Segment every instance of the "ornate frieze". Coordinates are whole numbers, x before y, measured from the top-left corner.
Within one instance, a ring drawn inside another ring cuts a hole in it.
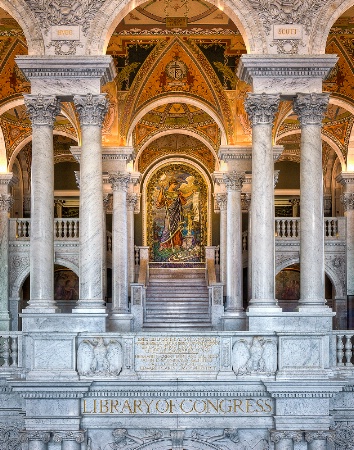
[[[3,211],[7,213],[10,211],[13,205],[14,201],[13,197],[9,194],[0,194],[0,212]]]
[[[329,430],[328,431],[324,431],[320,430],[321,431],[310,431],[305,433],[305,441],[309,443],[310,443],[317,440],[325,440],[329,442],[334,442],[334,432]]]
[[[220,211],[226,210],[227,208],[227,193],[215,193],[214,196],[214,198]]]
[[[108,109],[108,101],[105,94],[94,95],[90,93],[86,95],[74,95],[74,103],[78,112],[80,119],[80,125],[89,125],[102,126],[102,124]]]
[[[70,25],[81,25],[83,33],[86,34],[90,26],[91,21],[95,16],[100,7],[104,4],[105,0],[89,0],[83,1],[53,0],[49,2],[34,0],[25,0],[38,19],[47,34],[51,26]]]
[[[318,13],[319,9],[323,7],[326,2],[322,0],[275,0],[271,1],[255,0],[250,0],[251,4],[256,11],[269,35],[273,24],[300,24],[304,26],[307,31],[309,31],[313,20]]]
[[[224,174],[223,179],[228,191],[241,191],[245,177],[245,173],[244,172],[240,172],[232,171],[234,172],[229,172]]]
[[[340,198],[341,201],[344,207],[344,211],[346,212],[349,211],[354,210],[354,193],[343,193]]]
[[[271,442],[278,443],[282,441],[283,440],[293,440],[293,442],[301,442],[303,438],[303,433],[299,431],[283,431],[273,430],[272,432],[271,430],[270,438]]]
[[[40,94],[36,95],[26,94],[24,97],[26,107],[32,123],[32,125],[45,125],[53,127],[56,116],[60,113],[60,101],[54,96],[50,95],[44,96]]]
[[[55,55],[66,56],[71,55],[75,55],[78,47],[83,47],[83,44],[78,41],[68,40],[59,40],[55,41],[51,41],[47,46],[47,48],[55,47],[54,48]]]
[[[53,437],[53,441],[56,442],[61,443],[62,441],[71,440],[80,443],[84,442],[85,436],[84,438],[85,432],[83,431],[63,431],[59,432],[54,432]]]
[[[125,172],[113,172],[109,174],[109,181],[112,185],[113,192],[114,191],[127,191],[128,184],[130,181],[130,174]]]
[[[254,126],[260,124],[273,124],[274,118],[278,108],[280,100],[280,96],[275,94],[257,94],[249,93],[245,102],[245,108],[253,127]]]
[[[329,98],[329,94],[325,93],[316,93],[306,94],[298,93],[294,101],[294,110],[296,114],[298,114],[301,126],[312,125],[321,125],[323,120],[324,114],[328,106]]]

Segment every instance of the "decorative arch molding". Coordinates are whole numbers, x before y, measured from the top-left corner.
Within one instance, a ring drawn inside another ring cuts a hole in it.
[[[197,139],[202,143],[210,150],[214,157],[216,162],[215,170],[219,170],[220,163],[219,162],[218,156],[216,152],[214,147],[202,136],[198,134],[192,130],[186,129],[170,129],[168,130],[160,131],[156,134],[152,136],[142,145],[138,152],[134,163],[134,167],[136,171],[138,170],[139,160],[144,150],[153,142],[163,136],[175,134],[181,134],[193,137]]]
[[[332,259],[326,258],[325,263],[325,273],[328,277],[333,285],[335,292],[335,298],[346,298],[345,288],[345,284],[338,273],[334,270],[331,264]],[[283,260],[276,266],[275,275],[278,275],[281,271],[294,264],[299,264],[300,262],[299,256],[298,258],[293,256]]]
[[[169,165],[174,164],[183,164],[187,166],[191,166],[194,170],[198,172],[203,179],[207,187],[207,240],[207,245],[210,245],[212,232],[211,227],[211,221],[212,217],[211,214],[212,210],[211,195],[211,189],[212,187],[210,178],[208,174],[200,164],[190,159],[180,157],[176,158],[171,158],[166,161],[165,159],[153,165],[146,171],[146,175],[142,183],[142,204],[144,205],[143,214],[143,231],[142,235],[143,241],[143,245],[147,245],[147,201],[147,189],[153,175],[164,166],[168,167]]]
[[[217,446],[211,443],[199,440],[191,439],[183,439],[183,450],[220,450],[220,446]],[[158,441],[154,440],[153,442],[143,444],[137,447],[136,446],[136,450],[171,450],[172,446],[173,446],[171,438],[159,440]]]
[[[322,133],[321,132],[321,136],[322,140],[329,144],[335,152],[341,164],[341,167],[345,170],[346,165],[343,154],[342,153],[337,144],[327,136]],[[283,138],[288,136],[297,134],[301,134],[301,129],[296,129],[284,133],[277,137],[277,141]]]
[[[72,261],[65,258],[65,256],[61,255],[59,258],[59,256],[55,258],[54,264],[56,265],[60,265],[66,268],[72,270],[78,277],[79,275],[79,268],[77,264],[76,264]]]
[[[317,15],[317,20],[313,23],[312,30],[309,40],[309,54],[324,54],[329,33],[331,28],[338,18],[347,10],[354,5],[354,0],[326,0]]]
[[[0,7],[7,11],[18,23],[21,27],[25,35],[28,47],[28,55],[35,56],[45,55],[45,47],[41,30],[35,16],[25,0],[0,0]]]
[[[184,103],[198,108],[202,110],[208,114],[216,123],[220,129],[221,133],[221,145],[228,145],[227,138],[225,129],[219,117],[209,106],[197,99],[189,97],[185,95],[166,95],[162,98],[156,99],[152,99],[144,108],[140,110],[134,118],[129,128],[127,135],[127,145],[133,146],[133,131],[138,122],[151,110],[159,107],[166,104],[171,103]]]
[[[224,12],[236,25],[242,36],[248,53],[266,53],[267,43],[267,38],[260,19],[257,13],[249,0],[209,0],[209,3],[214,5]],[[146,0],[132,0],[128,2],[116,2],[111,0],[104,3],[104,5],[100,8],[91,24],[88,34],[86,46],[86,54],[91,55],[100,55],[105,54],[110,38],[120,21],[130,12],[136,7],[141,5]]]

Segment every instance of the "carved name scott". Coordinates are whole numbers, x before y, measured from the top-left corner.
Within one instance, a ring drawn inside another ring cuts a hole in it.
[[[298,24],[285,24],[283,25],[273,25],[273,38],[278,40],[281,39],[294,39],[298,40],[302,39],[303,29],[302,25]]]
[[[180,337],[176,336],[168,337],[157,337],[138,337],[135,342],[136,371],[171,371],[175,372],[182,371],[219,371],[220,338],[216,337]]]
[[[273,403],[271,398],[171,398],[148,398],[108,399],[85,399],[82,403],[82,414],[135,415],[171,415],[175,414],[184,415],[271,415],[273,411]]]

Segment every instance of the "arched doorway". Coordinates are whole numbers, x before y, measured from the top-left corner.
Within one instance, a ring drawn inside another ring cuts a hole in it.
[[[145,205],[144,218],[146,232],[145,237],[145,245],[150,246],[150,258],[152,262],[169,263],[201,262],[204,258],[204,247],[208,244],[210,232],[210,224],[208,218],[210,208],[209,203],[210,190],[204,176],[195,166],[185,161],[177,161],[166,163],[154,170],[144,186]]]

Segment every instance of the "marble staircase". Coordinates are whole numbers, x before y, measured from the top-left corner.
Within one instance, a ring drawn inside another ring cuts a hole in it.
[[[146,296],[144,324],[143,326],[145,330],[160,330],[165,329],[184,330],[188,329],[199,330],[211,330],[211,321],[209,301],[209,293],[205,277],[205,267],[177,268],[154,268],[150,267],[149,274],[149,283],[146,290]]]

